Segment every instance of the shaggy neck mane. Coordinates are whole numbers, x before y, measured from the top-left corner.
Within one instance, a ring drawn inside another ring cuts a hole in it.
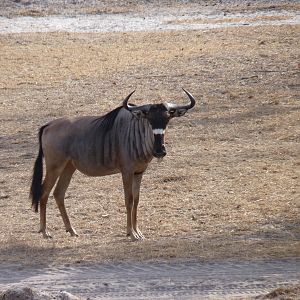
[[[94,127],[97,132],[100,132],[104,134],[110,131],[112,128],[114,124],[115,120],[119,113],[122,108],[122,106],[120,106],[106,114],[106,115],[99,117],[96,118],[93,122],[95,127]]]
[[[106,115],[98,117],[93,121],[95,127],[95,131],[100,132],[105,135],[107,133],[111,130],[118,115],[123,106],[120,106],[106,114]],[[136,106],[137,105],[131,104],[129,105],[134,106]]]

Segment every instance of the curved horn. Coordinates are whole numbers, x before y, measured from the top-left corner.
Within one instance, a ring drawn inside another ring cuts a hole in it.
[[[194,107],[196,102],[193,96],[187,91],[183,88],[182,88],[185,93],[186,93],[190,100],[190,103],[186,105],[180,105],[169,103],[167,103],[169,109],[183,109],[187,110],[192,108]]]
[[[135,90],[129,94],[124,100],[123,103],[123,107],[127,110],[132,112],[133,111],[141,110],[142,111],[146,111],[144,112],[148,111],[151,105],[143,105],[139,106],[133,105],[128,104],[128,101],[131,96],[135,91]]]
[[[194,107],[196,102],[193,96],[187,91],[183,88],[182,88],[185,93],[186,93],[190,100],[190,104],[185,106],[184,108],[189,109],[193,108]]]
[[[123,107],[128,110],[131,111],[134,106],[128,105],[128,101],[129,99],[135,91],[135,90],[129,94],[123,101]]]

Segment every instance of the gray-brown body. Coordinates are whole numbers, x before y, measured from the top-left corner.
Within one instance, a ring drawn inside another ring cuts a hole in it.
[[[89,176],[102,176],[121,173],[123,182],[127,215],[127,233],[134,240],[142,239],[143,235],[137,226],[137,209],[139,201],[140,186],[143,174],[153,157],[163,157],[166,153],[164,143],[164,131],[169,120],[175,116],[181,116],[190,108],[194,106],[194,100],[190,94],[185,91],[191,100],[191,104],[184,106],[177,106],[169,104],[162,104],[138,106],[129,106],[127,103],[131,93],[124,101],[122,106],[101,117],[95,117],[89,116],[70,119],[64,118],[54,120],[41,127],[39,134],[40,150],[35,163],[31,189],[32,204],[37,212],[40,203],[40,231],[45,238],[51,237],[46,227],[46,207],[49,194],[56,183],[53,194],[63,219],[67,231],[73,236],[78,236],[71,224],[64,205],[65,194],[73,174],[77,170]],[[44,180],[42,185],[43,173],[43,155],[45,160],[46,172]]]
[[[137,119],[128,111],[123,108],[121,108],[117,116],[111,129],[106,132],[102,132],[101,123],[101,118],[88,116],[71,119],[60,119],[52,121],[44,130],[42,138],[42,143],[46,161],[48,155],[54,155],[63,159],[71,161],[74,166],[81,172],[89,176],[103,176],[118,173],[129,169],[135,173],[143,172],[147,163],[151,161],[152,157],[153,142],[154,142],[152,130],[148,122],[144,119]],[[58,137],[63,143],[57,143]],[[55,131],[55,135],[51,134]]]

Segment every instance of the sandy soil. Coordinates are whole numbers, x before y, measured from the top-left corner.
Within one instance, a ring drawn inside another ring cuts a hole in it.
[[[1,172],[0,211],[0,261],[10,264],[22,264],[30,266],[57,266],[68,263],[159,259],[190,258],[206,260],[273,258],[300,257],[299,196],[300,157],[299,146],[299,24],[276,26],[245,26],[206,30],[189,30],[142,32],[88,33],[38,33],[0,34],[0,95],[1,111],[0,164]],[[37,233],[39,218],[30,209],[28,194],[31,172],[37,149],[36,131],[45,122],[64,115],[78,115],[101,114],[117,106],[131,90],[137,89],[133,102],[140,103],[170,101],[184,103],[185,99],[180,87],[190,90],[197,100],[197,107],[186,116],[171,123],[167,135],[168,155],[161,164],[153,162],[144,178],[139,215],[140,226],[148,240],[141,243],[133,243],[125,237],[125,212],[120,176],[89,178],[76,174],[70,186],[66,200],[72,223],[80,235],[77,239],[70,238],[64,231],[62,222],[51,196],[48,206],[48,225],[55,239],[46,241]],[[23,1],[3,1],[0,7],[2,16],[28,15],[27,9],[38,2],[32,1],[26,6]],[[256,6],[245,4],[227,6],[229,11],[270,9],[270,2],[259,1]],[[296,2],[277,1],[270,10],[300,13]],[[174,3],[172,7],[162,6],[165,10],[181,7],[195,9],[195,3]],[[209,9],[224,10],[227,5],[215,6],[212,2]],[[144,6],[130,8],[125,10],[143,11]],[[50,15],[46,9],[45,13],[37,15]]]
[[[189,259],[172,259],[147,262],[120,262],[96,264],[87,263],[57,267],[40,268],[34,267],[29,268],[19,267],[14,270],[3,266],[0,275],[0,291],[2,287],[1,283],[15,287],[9,291],[29,287],[34,291],[40,291],[47,295],[58,296],[63,291],[79,297],[93,299],[183,299],[188,300],[195,299],[252,299],[257,296],[266,295],[271,291],[275,299],[274,295],[286,295],[290,300],[299,286],[299,275],[300,261],[294,259],[243,261],[228,260],[224,261],[207,262]],[[280,286],[280,290],[273,291]]]

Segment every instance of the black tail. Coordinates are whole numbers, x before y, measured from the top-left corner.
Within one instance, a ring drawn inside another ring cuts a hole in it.
[[[30,191],[30,196],[32,200],[32,206],[35,210],[35,212],[38,212],[38,207],[40,199],[42,195],[42,189],[43,169],[43,159],[42,140],[42,136],[44,128],[48,125],[44,125],[46,126],[41,127],[39,131],[38,138],[39,136],[39,151],[34,165],[33,172],[32,181]]]

